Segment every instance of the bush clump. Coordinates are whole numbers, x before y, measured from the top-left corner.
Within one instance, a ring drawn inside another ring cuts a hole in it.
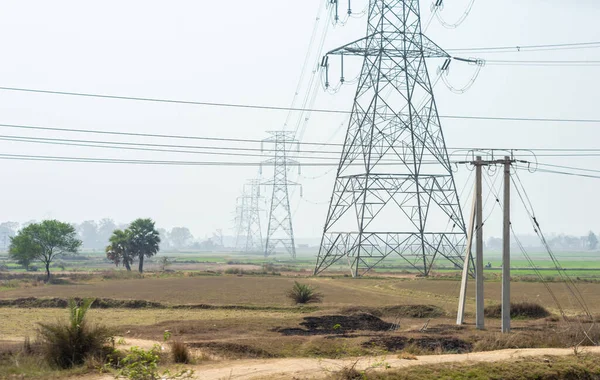
[[[317,303],[322,301],[323,295],[317,292],[315,288],[309,285],[299,283],[295,281],[292,289],[287,293],[287,297],[289,298],[297,304]]]
[[[51,365],[55,365],[61,368],[69,368],[83,364],[88,357],[95,356],[102,356],[105,351],[105,346],[109,342],[113,335],[111,330],[103,326],[90,326],[86,320],[86,315],[94,300],[92,299],[86,299],[82,300],[81,305],[77,305],[76,300],[70,299],[69,304],[70,317],[68,323],[60,322],[52,324],[40,323],[38,331],[42,350],[46,358]]]
[[[185,343],[179,340],[174,340],[169,343],[173,362],[178,363],[185,364],[189,364],[191,361],[191,355],[187,346]]]
[[[538,319],[545,318],[551,315],[549,311],[542,306],[538,304],[529,302],[520,302],[518,303],[511,303],[511,318],[516,319]],[[501,305],[493,305],[485,308],[484,313],[485,317],[492,318],[501,318]]]

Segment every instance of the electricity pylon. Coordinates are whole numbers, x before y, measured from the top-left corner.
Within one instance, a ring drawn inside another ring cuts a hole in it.
[[[292,258],[296,258],[296,252],[290,207],[289,196],[289,187],[299,185],[288,180],[288,171],[290,165],[297,166],[298,162],[288,158],[288,153],[293,150],[297,150],[298,146],[298,141],[294,139],[294,133],[283,131],[269,132],[273,137],[262,141],[275,144],[273,149],[274,157],[264,162],[274,166],[274,172],[273,179],[263,184],[272,186],[272,193],[271,204],[269,212],[269,220],[265,248],[265,258],[275,254],[276,246],[282,245]]]
[[[396,254],[422,273],[428,275],[435,259],[441,255],[460,268],[462,264],[466,230],[425,60],[429,58],[451,58],[447,53],[421,33],[419,0],[369,0],[367,36],[329,52],[321,64],[328,69],[330,55],[340,55],[342,64],[345,56],[365,57],[334,187],[315,270],[316,275],[345,257],[354,277],[369,271],[390,255]]]
[[[262,198],[260,192],[260,181],[256,179],[250,180],[244,186],[242,196],[238,197],[236,224],[237,233],[236,238],[236,249],[247,253],[254,252],[263,252],[262,232],[260,222],[260,201]]]

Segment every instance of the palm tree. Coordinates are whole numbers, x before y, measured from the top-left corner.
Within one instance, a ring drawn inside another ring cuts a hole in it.
[[[131,271],[131,265],[133,261],[133,253],[131,249],[131,232],[128,230],[120,230],[116,229],[113,233],[109,240],[110,244],[106,248],[107,258],[115,263],[117,266],[122,262],[128,271]]]
[[[150,219],[138,219],[130,224],[129,229],[132,250],[132,254],[138,256],[139,260],[139,272],[143,274],[144,257],[151,257],[155,255],[159,252],[160,237],[158,232],[155,227],[155,222]]]

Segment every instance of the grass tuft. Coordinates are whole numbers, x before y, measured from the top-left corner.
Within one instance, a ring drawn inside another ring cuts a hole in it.
[[[173,362],[183,364],[189,364],[191,361],[191,356],[188,348],[186,344],[179,340],[174,340],[169,343],[171,351],[171,354]]]
[[[321,293],[316,292],[316,289],[309,285],[299,283],[295,281],[292,289],[287,293],[287,297],[289,298],[297,304],[301,304],[314,303],[321,302],[323,297]]]
[[[542,306],[538,304],[530,302],[520,302],[518,303],[511,303],[511,318],[516,319],[538,319],[545,318],[551,315],[549,311]],[[484,313],[485,317],[492,318],[501,318],[501,305],[493,305],[485,308]]]
[[[90,326],[86,321],[85,316],[94,300],[84,300],[79,307],[74,300],[70,300],[69,306],[70,318],[68,322],[59,322],[52,324],[48,324],[40,323],[38,330],[42,351],[48,362],[60,368],[69,368],[83,364],[87,357],[95,355],[102,355],[105,346],[113,335],[111,330],[103,326]]]

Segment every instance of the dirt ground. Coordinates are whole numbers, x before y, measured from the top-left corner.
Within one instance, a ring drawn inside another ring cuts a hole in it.
[[[360,371],[368,370],[379,371],[385,371],[421,365],[430,365],[444,363],[464,363],[493,362],[518,359],[530,357],[573,355],[573,349],[511,349],[507,350],[464,354],[416,356],[410,359],[402,359],[395,355],[361,358],[333,359],[313,359],[305,358],[225,361],[217,363],[191,366],[184,367],[195,371],[194,379],[212,380],[227,379],[319,379],[326,378],[345,367],[353,366]],[[590,347],[582,349],[581,353],[600,354],[600,347]],[[94,380],[111,380],[111,375],[85,377]],[[547,358],[548,362],[551,362],[551,358]]]
[[[113,327],[123,339],[118,348],[127,348],[135,345],[149,348],[155,343],[163,344],[163,334],[168,330],[172,337],[186,343],[193,353],[210,360],[193,367],[202,379],[235,378],[318,378],[358,360],[359,368],[371,368],[378,365],[395,367],[450,361],[510,359],[519,355],[565,355],[573,350],[551,351],[505,350],[493,354],[477,352],[497,350],[501,348],[544,347],[565,348],[582,340],[579,327],[559,322],[552,302],[547,300],[543,283],[514,282],[512,286],[515,301],[526,300],[544,305],[555,315],[548,318],[513,320],[513,334],[500,336],[500,319],[487,318],[485,331],[477,331],[473,325],[474,298],[471,292],[467,303],[467,325],[456,326],[455,317],[459,282],[448,280],[389,278],[301,278],[301,282],[315,286],[323,295],[323,303],[297,307],[286,297],[286,292],[298,278],[281,276],[195,276],[107,280],[96,278],[73,284],[49,285],[1,290],[0,298],[0,345],[17,351],[26,336],[34,337],[37,323],[67,318],[67,309],[61,307],[67,297],[88,297],[101,298],[88,314],[90,321]],[[600,284],[579,284],[593,313],[600,314]],[[581,314],[569,300],[567,290],[560,284],[549,284],[571,316]],[[486,283],[487,302],[491,305],[499,295],[499,283]],[[400,352],[419,356],[417,361],[397,359]]]

